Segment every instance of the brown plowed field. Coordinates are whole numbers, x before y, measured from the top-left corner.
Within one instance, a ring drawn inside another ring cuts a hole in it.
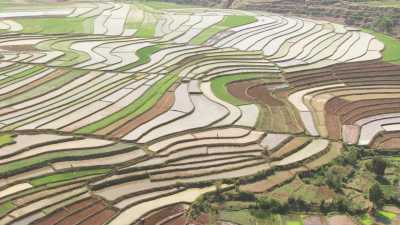
[[[288,94],[286,90],[282,90],[270,91],[266,85],[259,80],[251,80],[249,81],[241,81],[228,84],[227,89],[229,93],[233,96],[244,101],[253,102],[257,103],[263,107],[263,115],[259,121],[259,128],[267,130],[272,130],[276,132],[281,132],[298,133],[304,131],[298,120],[297,115],[293,113],[291,105],[286,100]]]
[[[186,222],[187,220],[185,215],[182,215],[178,217],[169,221],[162,225],[186,225]]]
[[[88,198],[83,200],[82,200],[69,205],[39,220],[34,223],[36,225],[68,225],[75,224],[81,222],[89,217],[94,214],[99,215],[99,219],[95,219],[100,221],[100,219],[104,218],[103,223],[109,218],[110,212],[103,210],[107,206],[103,202],[98,200],[94,198]],[[111,216],[115,214],[114,210]],[[106,211],[104,213],[101,211]]]
[[[308,216],[310,217],[306,217],[303,221],[304,225],[325,225],[325,223],[323,222],[321,217],[317,216]]]
[[[388,113],[400,112],[400,99],[379,99],[363,100],[351,102],[348,102],[339,98],[334,98],[327,102],[325,107],[326,115],[326,126],[328,130],[329,137],[333,139],[341,139],[341,129],[342,125],[347,124],[354,124],[357,120],[371,116]]]
[[[156,224],[160,222],[168,217],[181,213],[185,211],[185,206],[181,204],[177,204],[175,205],[169,206],[161,209],[145,217],[143,221],[143,225],[152,225]]]
[[[328,224],[331,225],[357,225],[356,223],[352,221],[352,220],[349,216],[343,215],[334,215],[336,216],[329,217],[328,220]]]
[[[244,101],[253,102],[255,99],[247,94],[247,92],[248,88],[256,85],[260,83],[259,81],[255,80],[249,80],[251,81],[247,81],[233,82],[227,85],[227,89],[230,94],[235,97]]]
[[[53,213],[34,223],[34,225],[53,225],[60,221],[61,220],[69,215],[69,212],[64,209],[60,209]]]
[[[273,106],[283,106],[284,104],[280,101],[271,95],[271,91],[264,85],[263,84],[254,86],[248,88],[247,93],[249,95],[261,103],[272,107]]]
[[[116,213],[116,211],[112,209],[104,209],[104,210],[94,215],[80,224],[81,225],[102,225],[104,224],[112,218]]]
[[[362,63],[345,63],[339,64],[325,68],[305,71],[289,73],[284,75],[291,86],[296,90],[337,83],[344,83],[351,86],[370,85],[396,85],[400,84],[400,65],[396,65],[382,62],[366,62]]]
[[[400,131],[395,131],[397,132],[384,132],[379,134],[373,141],[371,145],[371,147],[381,149],[390,150],[399,149],[400,143]]]
[[[81,209],[89,206],[97,202],[98,200],[94,198],[88,198],[72,204],[65,207],[68,211],[73,212],[74,212]]]
[[[34,45],[28,44],[24,44],[26,45],[6,45],[0,46],[2,47],[0,48],[5,50],[18,52],[25,51],[37,51],[39,50],[35,48]]]
[[[277,172],[273,175],[263,180],[256,182],[240,186],[240,190],[247,191],[255,193],[262,193],[272,189],[273,188],[279,185],[292,178],[295,175],[287,171],[281,171]]]
[[[309,143],[310,139],[306,137],[297,137],[291,140],[280,148],[274,151],[270,154],[271,159],[274,160],[278,160],[283,158],[299,150],[303,147],[308,143]]]
[[[73,213],[56,224],[58,225],[67,225],[76,224],[97,213],[103,210],[106,206],[101,202],[98,202],[86,208],[80,210],[74,213]]]

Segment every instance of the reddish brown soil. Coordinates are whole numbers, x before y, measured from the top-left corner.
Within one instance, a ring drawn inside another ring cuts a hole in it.
[[[38,51],[38,49],[34,48],[34,45],[5,45],[1,46],[1,50],[2,49],[10,51],[14,51],[18,52],[23,51]]]
[[[350,86],[386,84],[389,85],[400,84],[400,65],[396,65],[387,63],[372,61],[373,62],[353,63],[343,63],[320,69],[289,73],[284,76],[295,90],[330,84],[339,83],[343,82]]]
[[[259,81],[255,80],[249,80],[251,81],[247,81],[233,82],[227,85],[227,89],[230,94],[235,97],[244,101],[253,102],[255,99],[247,94],[247,92],[248,88],[253,86],[259,84]]]
[[[79,211],[80,210],[93,204],[98,201],[97,199],[93,198],[89,198],[82,200],[67,206],[66,207],[56,211],[53,213],[41,219],[34,223],[36,225],[52,225],[64,219],[65,218],[69,218],[71,212]]]
[[[207,225],[209,224],[209,220],[208,215],[209,214],[203,213],[201,215],[194,219],[189,220],[188,224],[195,225]]]
[[[52,225],[56,224],[56,223],[69,215],[69,212],[64,209],[60,209],[53,213],[48,216],[47,216],[40,220],[35,222],[34,225]]]
[[[162,225],[186,225],[187,220],[185,215],[182,215],[178,217],[169,221]]]
[[[156,224],[160,222],[168,217],[181,213],[185,211],[185,209],[184,205],[180,204],[176,204],[176,205],[169,206],[161,209],[145,217],[143,221],[144,222],[143,225],[152,225]]]
[[[339,98],[333,98],[327,103],[325,107],[326,113],[326,123],[328,130],[329,137],[333,139],[340,139],[341,130],[342,124],[352,124],[358,120],[367,117],[385,113],[391,113],[400,111],[400,99],[388,98],[390,99],[379,99],[363,100],[351,102],[346,101]]]
[[[89,198],[82,200],[72,204],[65,207],[68,211],[73,212],[74,212],[81,209],[89,206],[97,202],[98,200],[94,198]]]
[[[269,106],[273,107],[274,106],[283,106],[284,104],[280,101],[271,95],[271,91],[264,85],[256,85],[258,86],[250,87],[247,92],[247,93],[254,98],[258,100],[257,101]]]
[[[83,221],[84,220],[90,216],[95,214],[101,211],[105,208],[105,206],[102,202],[98,202],[88,207],[75,212],[58,223],[56,224],[59,225],[67,225],[76,224]]]
[[[352,221],[352,220],[349,216],[343,215],[334,215],[336,216],[329,217],[328,220],[328,224],[331,225],[356,225],[356,223]]]
[[[249,81],[241,81],[235,82],[228,84],[227,89],[231,95],[244,101],[259,103],[260,105],[264,107],[265,117],[261,120],[260,127],[267,130],[272,130],[276,132],[283,132],[298,133],[303,131],[303,127],[299,124],[297,116],[293,113],[291,105],[287,101],[287,94],[288,94],[286,90],[280,90],[272,91],[268,90],[267,84],[262,83],[262,81],[258,80],[251,80]]]
[[[94,215],[80,224],[81,225],[100,225],[104,224],[112,218],[116,213],[116,211],[112,209],[106,209]]]
[[[309,138],[303,137],[298,137],[294,138],[277,150],[275,151],[270,155],[271,159],[276,160],[282,159],[283,158],[299,150],[300,150],[300,148],[306,145],[310,140]]]
[[[287,171],[281,171],[263,180],[248,184],[240,186],[240,190],[256,193],[262,193],[272,189],[281,184],[291,179],[291,178],[295,175]]]
[[[66,72],[66,70],[62,69],[58,69],[53,72],[44,77],[43,77],[28,84],[11,92],[1,95],[0,94],[0,99],[3,99],[11,97],[24,92],[38,86],[42,84],[65,74]]]
[[[322,222],[322,218],[318,216],[310,216],[306,218],[303,221],[304,225],[326,225]]]
[[[378,135],[373,141],[371,145],[371,147],[381,149],[390,150],[399,149],[400,143],[400,132],[398,131],[396,132],[385,132]]]
[[[167,111],[171,108],[175,100],[174,94],[174,90],[177,88],[178,84],[174,84],[159,100],[156,104],[147,111],[135,118],[130,120],[128,117],[122,119],[96,132],[96,134],[103,135],[108,135],[108,134],[112,137],[120,138],[124,136],[134,129],[138,127],[142,124],[149,121]]]

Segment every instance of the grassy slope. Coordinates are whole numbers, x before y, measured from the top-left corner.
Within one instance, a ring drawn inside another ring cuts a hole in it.
[[[136,4],[131,6],[131,10],[135,11],[141,14],[143,14],[143,17],[139,18],[129,19],[126,21],[125,28],[129,29],[133,29],[137,30],[134,35],[137,37],[146,38],[150,38],[154,37],[155,32],[156,24],[159,18],[158,11],[144,4]]]
[[[75,33],[88,33],[87,27],[84,26],[84,23],[86,23],[85,19],[79,18],[75,18],[36,18],[34,19],[30,18],[16,19],[17,22],[21,24],[23,27],[22,33],[35,33],[52,34]],[[92,20],[91,18],[86,20]]]
[[[29,182],[34,186],[39,186],[51,183],[53,183],[70,180],[78,178],[87,176],[103,174],[108,172],[111,170],[109,169],[91,169],[93,170],[88,170],[78,171],[59,173],[50,175],[33,179]]]
[[[241,210],[235,210],[229,211],[225,210],[220,212],[220,219],[221,219],[238,223],[242,225],[252,225],[256,224],[253,222],[257,222],[259,224],[281,224],[282,220],[281,216],[279,215],[271,215],[268,217],[262,218],[264,217],[257,217],[250,212],[249,210],[245,209]]]
[[[42,66],[38,65],[31,68],[22,72],[6,78],[1,80],[0,81],[0,85],[2,85],[6,83],[14,80],[27,78],[30,76],[32,76],[40,72],[45,70],[44,66]]]
[[[152,45],[154,46],[150,46],[139,49],[136,53],[136,55],[140,58],[135,63],[127,65],[127,66],[121,68],[120,70],[122,71],[130,69],[149,62],[150,60],[150,56],[156,52],[162,49],[162,45]]]
[[[215,78],[211,80],[211,88],[214,94],[219,98],[234,105],[241,105],[248,104],[248,102],[243,101],[231,95],[228,91],[226,87],[229,83],[236,81],[254,79],[262,76],[255,74],[240,74],[238,75],[226,76],[222,76]]]
[[[13,142],[13,137],[11,135],[7,134],[3,135],[0,135],[0,147],[8,144]]]
[[[204,30],[198,35],[192,39],[190,43],[193,44],[201,44],[205,42],[210,38],[216,34],[222,31],[227,29],[244,25],[251,23],[256,22],[256,18],[252,16],[243,16],[229,15],[224,17],[224,19],[220,22]]]
[[[59,50],[65,53],[65,54],[58,58],[54,61],[50,64],[52,65],[59,66],[71,66],[73,65],[90,59],[90,56],[85,52],[71,49],[71,45],[76,41],[74,40],[67,40],[69,41],[56,42],[56,43],[52,45],[52,49]]]
[[[152,107],[161,97],[168,89],[174,82],[178,80],[178,77],[174,75],[168,75],[159,81],[151,87],[140,97],[135,101],[131,103],[126,107],[111,115],[96,122],[77,130],[78,133],[93,133],[100,129],[105,127],[125,117],[133,118],[139,115]]]
[[[10,211],[16,207],[12,204],[12,202],[11,201],[7,201],[1,204],[0,205],[0,216],[2,216],[6,214]]]
[[[396,64],[400,64],[400,41],[394,38],[384,34],[365,29],[364,31],[373,34],[377,39],[383,43],[384,43],[385,47],[383,54],[383,60],[386,61],[396,61]]]

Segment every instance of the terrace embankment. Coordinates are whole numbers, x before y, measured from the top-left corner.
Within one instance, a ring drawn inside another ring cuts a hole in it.
[[[287,90],[281,87],[282,83],[267,83],[261,80],[247,80],[243,81],[238,81],[227,84],[227,91],[233,96],[243,101],[257,103],[263,108],[263,115],[259,121],[259,127],[267,130],[271,130],[278,132],[301,133],[303,130],[302,126],[299,122],[296,113],[294,113],[291,105],[287,101]]]
[[[324,68],[283,74],[291,87],[292,97],[292,103],[297,104],[299,111],[303,110],[302,105],[311,110],[310,112],[313,116],[313,121],[302,118],[306,127],[316,127],[320,135],[337,140],[342,139],[347,143],[355,144],[357,143],[367,145],[371,143],[375,135],[382,131],[397,129],[396,127],[398,115],[400,111],[400,94],[399,90],[400,80],[400,66],[395,64],[372,61],[367,62],[344,63]],[[379,145],[380,147],[389,148],[397,142],[393,139],[385,145]],[[301,102],[293,101],[295,95],[303,96]],[[379,137],[378,144],[386,138]],[[389,132],[382,132],[379,136],[384,136]],[[376,142],[370,146],[377,146]]]

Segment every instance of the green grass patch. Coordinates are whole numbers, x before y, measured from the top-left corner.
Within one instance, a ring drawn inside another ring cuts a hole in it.
[[[0,216],[6,215],[9,212],[16,207],[12,204],[12,202],[10,201],[6,201],[8,202],[5,202],[1,204],[0,205]]]
[[[363,31],[367,32],[373,35],[386,46],[383,52],[383,60],[386,61],[397,61],[396,64],[400,64],[400,41],[394,38],[382,33],[371,31],[373,30],[364,29]]]
[[[65,41],[57,42],[51,45],[52,50],[59,50],[66,53],[49,64],[52,66],[71,66],[77,63],[79,63],[90,59],[90,57],[86,52],[82,51],[72,50],[71,45],[77,40],[67,40]]]
[[[286,221],[286,225],[301,225],[303,224],[299,221],[295,221],[289,220],[290,221]]]
[[[133,4],[135,5],[131,5],[131,11],[132,11],[142,16],[134,17],[132,18],[128,16],[125,26],[126,29],[133,29],[137,30],[134,35],[134,36],[144,38],[153,38],[155,33],[156,25],[158,21],[160,16],[160,12],[144,4]]]
[[[40,72],[45,70],[44,66],[41,66],[39,65],[23,71],[19,73],[8,77],[4,79],[0,80],[0,85],[2,85],[8,82],[12,82],[14,80],[18,80],[22,79],[27,78],[36,74]]]
[[[83,177],[94,175],[104,174],[110,171],[112,169],[92,169],[94,170],[75,171],[71,172],[67,172],[55,174],[50,175],[33,179],[29,182],[34,186],[39,186],[51,183],[61,182]]]
[[[215,78],[211,80],[211,88],[214,94],[219,98],[234,105],[244,105],[249,103],[244,101],[243,101],[235,97],[230,94],[226,87],[229,83],[236,81],[248,80],[262,77],[262,75],[256,74],[241,74],[237,75],[225,76],[220,76]]]
[[[4,135],[0,135],[0,147],[11,143],[15,140],[13,138],[10,134],[6,134]]]
[[[391,221],[392,220],[395,218],[396,218],[397,215],[395,213],[382,210],[381,210],[379,211],[378,211],[376,216],[379,218],[383,218],[382,219]]]
[[[210,38],[216,34],[222,31],[227,29],[244,25],[252,23],[257,21],[255,17],[251,16],[239,15],[226,15],[228,16],[224,16],[224,19],[218,23],[205,29],[200,34],[193,38],[190,42],[193,44],[201,44],[205,42]]]
[[[372,218],[367,214],[362,215],[359,219],[359,222],[363,225],[372,225],[374,222]]]
[[[161,50],[164,46],[162,45],[153,45],[151,46],[145,47],[138,50],[136,53],[139,58],[138,61],[121,68],[122,71],[126,70],[148,63],[150,60],[151,55]]]
[[[93,133],[100,129],[105,127],[121,119],[126,117],[133,118],[137,116],[151,108],[162,96],[168,89],[171,85],[179,79],[179,77],[175,75],[167,75],[152,86],[140,97],[135,101],[130,104],[124,108],[113,114],[96,122],[82,128],[75,132],[82,133]]]
[[[16,19],[17,22],[21,24],[23,27],[22,33],[34,33],[53,34],[76,33],[89,33],[86,26],[84,25],[85,19],[77,17],[73,17],[69,18],[28,18]],[[87,20],[94,20],[91,18],[87,18]]]
[[[244,209],[242,210],[234,210],[230,211],[226,210],[221,211],[219,215],[222,220],[230,221],[236,223],[243,225],[253,225],[257,223],[258,224],[282,224],[282,220],[280,215],[262,215],[256,216],[251,213],[250,210]]]

